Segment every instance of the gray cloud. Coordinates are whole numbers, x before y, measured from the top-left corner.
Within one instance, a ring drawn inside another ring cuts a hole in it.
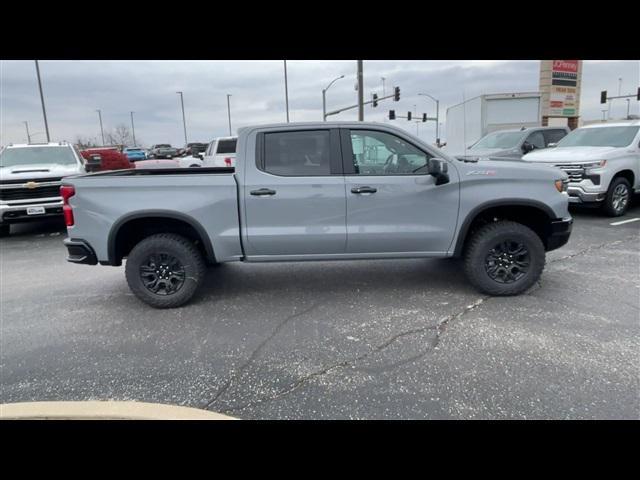
[[[285,120],[283,63],[278,61],[41,61],[40,66],[52,139],[74,140],[77,135],[99,137],[99,126],[96,108],[102,109],[105,130],[122,123],[129,125],[131,110],[135,111],[136,135],[147,144],[165,142],[180,145],[184,143],[178,90],[184,91],[189,141],[207,141],[214,137],[228,134],[226,94],[231,93],[232,125],[234,129],[254,123],[280,122]],[[403,113],[409,110],[435,115],[435,107],[432,101],[416,94],[424,92],[439,98],[441,121],[444,125],[447,107],[479,94],[538,90],[538,61],[365,61],[365,96],[368,100],[373,92],[382,93],[382,77],[386,78],[387,95],[395,84],[402,88],[401,102],[385,101],[378,108],[366,107],[364,119],[385,122],[389,108]],[[357,99],[355,61],[288,61],[290,117],[292,121],[321,120],[322,90],[334,77],[344,74],[345,78],[336,82],[327,93],[328,110],[356,103]],[[28,120],[32,132],[44,132],[44,127],[33,61],[0,61],[0,143],[24,142],[26,138],[23,121]],[[581,117],[586,120],[600,118],[599,91],[604,89],[617,94],[619,76],[623,78],[623,93],[634,92],[640,83],[640,61],[584,61]],[[435,123],[419,124],[419,133],[422,138],[434,140]],[[626,114],[626,101],[619,100],[611,107],[614,118]],[[357,119],[357,110],[352,110],[330,118],[344,120]],[[398,120],[397,125],[416,133],[416,124]],[[638,114],[638,102],[632,100],[630,112]],[[43,140],[45,136],[41,133],[34,140]]]

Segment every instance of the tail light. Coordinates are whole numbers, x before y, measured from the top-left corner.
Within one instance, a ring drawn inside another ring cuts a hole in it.
[[[225,159],[224,157],[224,162],[226,166],[231,167],[232,163],[232,159],[230,157],[226,157]]]
[[[74,218],[72,209],[68,202],[69,198],[75,195],[75,188],[70,185],[64,185],[60,187],[60,192],[63,199],[63,211],[65,222],[67,227],[74,226]]]

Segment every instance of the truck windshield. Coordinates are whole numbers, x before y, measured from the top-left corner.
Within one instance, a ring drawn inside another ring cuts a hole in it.
[[[605,127],[577,129],[571,132],[558,143],[557,147],[586,146],[617,147],[624,147],[630,145],[637,133],[640,127],[636,126],[613,126],[611,127]]]
[[[71,165],[77,163],[77,159],[73,154],[71,148],[63,146],[52,146],[50,147],[35,147],[13,148],[6,148],[0,156],[0,167],[6,167],[22,165],[49,164]]]
[[[517,146],[519,142],[524,136],[524,132],[495,132],[490,134],[489,134],[480,140],[470,148],[470,150],[479,149],[495,148],[506,149],[513,148]]]

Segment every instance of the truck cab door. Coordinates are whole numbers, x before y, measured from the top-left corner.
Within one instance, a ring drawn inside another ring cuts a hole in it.
[[[345,182],[341,170],[341,161],[338,129],[317,128],[311,129],[304,128],[273,130],[258,133],[256,139],[256,165],[246,164],[242,197],[244,201],[245,225],[245,253],[247,258],[284,256],[306,258],[315,255],[340,254],[345,252],[346,238],[346,213]]]
[[[435,156],[390,132],[368,129],[341,129],[341,139],[347,198],[347,254],[389,254],[439,256],[448,251],[455,233],[459,206],[459,178],[455,167],[448,165],[449,182],[437,185],[436,178],[427,172],[427,161]]]

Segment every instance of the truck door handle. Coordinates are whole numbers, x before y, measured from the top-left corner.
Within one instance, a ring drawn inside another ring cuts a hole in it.
[[[254,196],[268,196],[275,195],[277,191],[270,189],[266,188],[262,188],[260,189],[251,191],[250,194]]]
[[[364,186],[360,187],[355,187],[351,189],[351,192],[355,194],[372,193],[376,193],[378,189],[371,187],[367,186]]]

